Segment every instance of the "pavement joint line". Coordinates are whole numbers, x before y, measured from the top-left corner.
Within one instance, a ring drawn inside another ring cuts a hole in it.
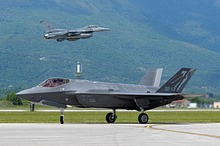
[[[153,129],[154,130],[158,130],[170,132],[178,133],[187,134],[199,136],[203,136],[208,137],[220,139],[220,136],[216,135],[207,134],[201,133],[190,132],[177,130],[168,129],[155,127],[156,126],[160,126],[158,125],[148,125],[150,126],[145,126],[145,128]]]

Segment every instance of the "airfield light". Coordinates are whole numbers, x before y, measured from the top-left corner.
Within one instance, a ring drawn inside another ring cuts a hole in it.
[[[77,60],[76,69],[76,75],[77,79],[80,79],[81,78],[82,70],[82,66],[80,62],[78,61]]]

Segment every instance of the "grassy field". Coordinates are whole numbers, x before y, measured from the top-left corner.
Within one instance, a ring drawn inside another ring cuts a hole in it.
[[[147,112],[150,118],[149,123],[153,124],[168,123],[213,123],[220,122],[220,112],[218,111],[168,111],[164,112],[158,111],[152,111],[154,112],[148,111],[150,112]],[[59,119],[60,113],[58,112],[38,112],[40,111],[34,112],[25,111],[23,112],[7,112],[3,111],[5,112],[0,112],[0,123],[59,123]],[[105,118],[107,111],[105,112],[66,112],[64,113],[65,117],[65,123],[106,123]],[[116,123],[138,123],[137,118],[139,114],[138,112],[117,112],[118,119],[117,117]]]

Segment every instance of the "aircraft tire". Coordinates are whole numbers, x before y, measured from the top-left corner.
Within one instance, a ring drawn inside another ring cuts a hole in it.
[[[144,113],[142,113],[138,116],[138,120],[140,124],[147,124],[149,119],[148,115]]]
[[[62,114],[60,117],[60,124],[64,124],[64,116]]]
[[[109,123],[114,123],[116,119],[116,115],[115,115],[112,113],[108,113],[106,116],[106,121]]]

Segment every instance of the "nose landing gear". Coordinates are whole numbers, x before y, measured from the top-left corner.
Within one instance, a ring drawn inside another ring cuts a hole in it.
[[[64,116],[63,111],[64,113],[64,108],[60,108],[60,124],[64,124]]]

